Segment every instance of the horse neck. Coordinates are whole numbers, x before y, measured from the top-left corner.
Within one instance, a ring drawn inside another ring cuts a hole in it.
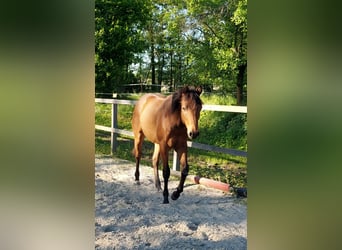
[[[180,113],[179,111],[175,112],[172,112],[171,104],[172,100],[172,97],[170,96],[168,96],[165,101],[163,105],[164,106],[163,109],[168,115],[168,119],[170,124],[170,127],[176,127],[185,126],[181,120]]]

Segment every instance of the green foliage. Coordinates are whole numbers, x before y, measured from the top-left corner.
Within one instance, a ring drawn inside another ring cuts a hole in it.
[[[111,104],[108,104],[96,103],[95,108],[95,122],[96,124],[110,127],[111,125]],[[131,130],[131,120],[133,112],[133,106],[129,105],[118,105],[118,117],[117,115],[118,122],[118,126],[120,129],[124,129]]]
[[[238,85],[238,71],[240,66],[247,64],[247,0],[242,0],[238,1],[234,0],[199,1],[195,0],[190,0],[188,3],[188,9],[194,23],[200,32],[199,36],[199,40],[204,40],[200,49],[199,55],[205,53],[211,56],[206,59],[211,58],[212,66],[207,68],[205,71],[209,71],[206,75],[211,75],[208,73],[216,72],[217,76],[223,77],[224,81],[215,83],[223,88],[229,88],[229,85]]]
[[[232,105],[236,102],[236,98],[232,96],[226,95],[221,91],[219,92],[221,93],[214,93],[210,92],[208,93],[204,92],[200,97],[204,104],[223,105]]]
[[[247,114],[233,113],[220,112],[206,111],[202,111],[199,122],[199,126],[201,131],[201,135],[198,139],[198,141],[204,143],[221,147],[232,148],[242,150],[247,150]],[[205,104],[231,105],[235,102],[235,98],[227,96],[221,95],[204,94],[200,97]]]
[[[200,131],[201,135],[198,139],[199,142],[213,145],[223,147],[245,150],[247,149],[247,138],[246,140],[247,132],[247,125],[246,114],[222,113],[218,112],[206,111],[202,111],[201,116],[199,122]]]
[[[100,132],[95,133],[95,154],[97,154],[110,155],[111,151],[110,146],[110,133],[107,133],[102,131]]]
[[[96,47],[95,52],[96,92],[127,91],[123,86],[132,83],[156,83],[169,87],[170,92],[179,86],[187,84],[192,85],[202,85],[208,90],[218,89],[225,92],[235,92],[238,88],[236,100],[237,104],[246,103],[243,99],[242,91],[246,91],[247,73],[247,0],[212,0],[208,1],[188,0],[173,1],[167,0],[158,1],[152,0],[130,0],[126,1],[102,0],[96,0],[95,9],[95,18],[96,26],[95,37]],[[161,88],[153,88],[159,91]]]
[[[95,105],[95,124],[111,127],[111,105],[107,104],[97,103]]]
[[[135,54],[143,51],[147,45],[143,38],[142,31],[148,20],[150,13],[150,5],[149,1],[141,0],[95,0],[95,56],[96,92],[111,92],[118,89],[120,85],[129,83],[134,80],[133,74],[127,70],[128,66],[134,62]]]
[[[134,107],[130,105],[119,105],[118,108],[118,127],[121,129],[132,130],[131,121],[133,115],[133,111]]]

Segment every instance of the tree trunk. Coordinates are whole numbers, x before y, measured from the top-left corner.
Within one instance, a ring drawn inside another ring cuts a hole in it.
[[[243,93],[244,78],[246,69],[247,68],[247,64],[243,64],[238,67],[237,83],[237,93],[236,95],[237,105],[243,105],[244,102]]]
[[[152,36],[151,49],[151,69],[152,73],[151,71],[152,88],[153,91],[156,91],[157,89],[155,85],[156,85],[155,74],[155,53],[154,40]]]
[[[182,84],[182,58],[180,55],[179,60],[179,65],[178,63],[179,68],[178,66],[179,75],[179,80],[178,78],[179,82],[179,85]]]
[[[170,57],[170,86],[173,91],[175,91],[175,86],[173,86],[173,69],[172,71],[173,66],[172,68],[173,62],[173,54],[171,50]]]
[[[164,53],[162,50],[162,60],[159,56],[158,60],[159,64],[158,65],[158,89],[160,93],[161,91],[161,87],[163,80],[163,76],[164,60],[165,62],[164,57]]]

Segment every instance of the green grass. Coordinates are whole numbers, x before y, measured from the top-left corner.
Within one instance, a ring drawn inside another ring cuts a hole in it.
[[[247,114],[242,114],[207,111],[202,111],[199,122],[200,134],[196,141],[201,143],[223,147],[243,150],[247,150]],[[189,148],[189,155],[188,160],[190,167],[190,174],[198,175],[204,177],[213,179],[228,183],[233,186],[242,187],[247,187],[247,159],[243,157],[232,156],[230,155]],[[132,155],[133,139],[122,136],[118,136],[118,145],[117,150],[114,156],[132,161],[136,161]],[[111,126],[111,104],[102,104],[96,103],[95,108],[95,120],[97,125]],[[110,133],[100,131],[96,131],[95,136],[95,142],[96,154],[101,154],[110,155]],[[127,105],[118,105],[118,125],[120,129],[131,130],[131,119],[133,110],[133,106]],[[234,98],[228,98],[224,96],[212,95],[204,95],[200,97],[205,104],[211,104],[230,105],[235,102]],[[153,144],[147,141],[143,145],[143,154],[141,163],[145,165],[151,165],[151,159],[153,152]],[[123,99],[138,99],[140,95],[126,97]],[[173,159],[171,150],[169,159]]]
[[[201,96],[201,100],[202,100],[204,104],[222,105],[234,105],[235,102],[236,104],[236,100],[235,98],[231,96],[227,96],[218,94],[207,93],[203,93]]]
[[[95,137],[95,154],[102,155],[110,155],[111,151],[110,146],[110,133],[96,130]]]

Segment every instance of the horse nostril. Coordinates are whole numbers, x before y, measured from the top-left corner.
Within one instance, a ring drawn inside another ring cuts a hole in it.
[[[191,139],[195,139],[199,134],[199,132],[197,131],[190,131],[188,134],[189,138]]]

